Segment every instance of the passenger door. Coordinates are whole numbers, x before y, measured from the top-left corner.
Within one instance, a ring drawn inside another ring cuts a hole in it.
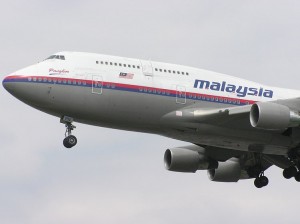
[[[177,85],[176,88],[176,103],[179,104],[186,104],[186,90],[185,86],[179,85]]]
[[[141,66],[143,74],[147,80],[151,80],[152,82],[153,76],[153,67],[151,61],[147,61],[141,60],[140,63],[141,61]]]
[[[96,74],[92,74],[92,93],[95,94],[102,94],[103,84],[103,79],[101,75]]]

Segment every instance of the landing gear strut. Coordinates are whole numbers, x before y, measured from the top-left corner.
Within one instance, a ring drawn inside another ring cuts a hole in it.
[[[72,130],[74,130],[76,128],[73,124],[72,126],[73,118],[65,116],[63,116],[60,121],[61,123],[65,124],[66,130],[65,135],[65,139],[63,140],[63,144],[66,148],[70,148],[74,147],[77,143],[77,138],[73,135],[72,134]]]

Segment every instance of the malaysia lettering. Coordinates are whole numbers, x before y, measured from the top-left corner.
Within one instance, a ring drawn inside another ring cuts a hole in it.
[[[237,86],[233,84],[226,84],[228,83],[224,81],[222,82],[212,82],[205,80],[200,80],[196,79],[194,83],[194,88],[203,89],[209,89],[215,91],[225,92],[232,93],[236,93],[238,97],[254,96],[270,98],[273,98],[273,91],[271,90],[266,89],[262,88],[257,88],[242,86]]]

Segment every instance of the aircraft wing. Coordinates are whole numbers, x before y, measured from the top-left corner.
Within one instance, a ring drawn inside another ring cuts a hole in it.
[[[186,127],[196,128],[196,124],[203,123],[215,125],[225,127],[240,129],[253,129],[250,120],[250,113],[252,105],[246,105],[244,106],[239,106],[219,108],[216,109],[195,107],[191,108],[185,108],[174,111],[165,115],[162,119],[164,121],[171,121],[174,125],[180,123]],[[269,105],[275,105],[275,112],[276,110],[276,106],[287,108],[292,111],[300,111],[300,97],[295,99],[291,99],[274,101],[270,102],[265,102],[262,104]]]
[[[220,126],[228,126],[232,127],[238,123],[239,128],[243,127],[244,128],[251,128],[251,125],[249,121],[249,116],[251,105],[245,105],[247,106],[233,107],[214,109],[190,108],[185,108],[166,114],[162,119],[163,123],[164,122],[172,123],[173,126],[177,126],[189,128],[197,128],[197,125],[201,123],[212,124]]]

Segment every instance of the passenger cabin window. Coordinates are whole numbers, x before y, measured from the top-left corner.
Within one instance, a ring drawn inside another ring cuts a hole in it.
[[[176,74],[189,75],[189,73],[187,72],[181,71],[177,71],[168,69],[164,69],[155,67],[154,70],[158,72],[171,73]]]

